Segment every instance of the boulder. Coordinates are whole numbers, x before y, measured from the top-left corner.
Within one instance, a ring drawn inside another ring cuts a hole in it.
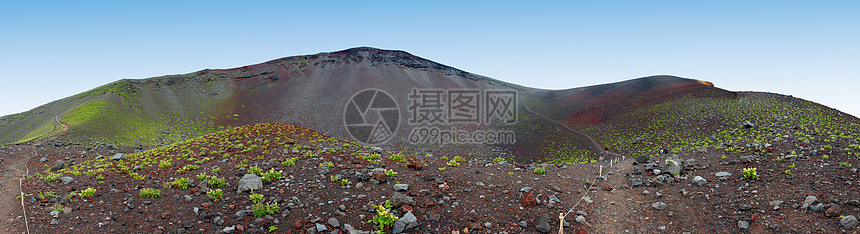
[[[53,166],[49,169],[54,172],[57,171],[58,171],[64,168],[64,164],[65,164],[63,160],[57,159],[59,160],[54,161]]]
[[[636,157],[635,160],[638,163],[646,163],[650,160],[650,156],[647,154],[643,154]]]
[[[680,175],[682,170],[684,167],[683,162],[677,155],[673,155],[665,160],[664,166],[665,172],[669,173],[672,175]]]
[[[245,174],[240,180],[238,184],[238,186],[237,193],[241,193],[246,191],[255,190],[259,190],[263,189],[262,179],[258,176],[254,174]]]
[[[393,233],[396,234],[401,233],[405,231],[408,231],[407,227],[411,226],[413,227],[417,227],[417,218],[413,215],[411,211],[405,214],[400,218],[396,220],[394,224]]]
[[[119,153],[115,154],[112,158],[112,160],[117,161],[123,160],[125,157],[126,156],[122,153]]]
[[[849,215],[840,219],[839,224],[840,222],[840,225],[846,228],[852,228],[858,225],[858,221],[856,217],[853,215]]]
[[[548,215],[546,214],[540,214],[535,220],[535,227],[537,231],[543,233],[547,233],[551,231],[551,228],[548,222]]]
[[[413,204],[414,200],[410,197],[404,194],[397,192],[393,192],[395,193],[391,196],[391,200],[393,207],[394,208],[398,208],[403,205],[409,205]]]

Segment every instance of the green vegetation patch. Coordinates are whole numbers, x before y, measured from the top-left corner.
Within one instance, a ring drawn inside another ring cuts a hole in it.
[[[103,107],[106,103],[105,101],[95,100],[86,103],[82,105],[76,107],[68,111],[62,118],[62,122],[70,126],[74,126],[79,125],[92,119],[101,113]]]

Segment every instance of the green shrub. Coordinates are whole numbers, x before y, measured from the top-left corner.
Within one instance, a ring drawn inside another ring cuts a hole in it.
[[[396,177],[398,173],[396,171],[390,170],[385,170],[384,172],[387,176],[392,177]]]
[[[171,182],[171,185],[176,188],[180,188],[181,189],[186,190],[189,184],[190,180],[189,178],[178,178]]]
[[[209,187],[218,188],[224,187],[226,184],[226,179],[224,178],[217,178],[219,177],[212,175],[207,182],[207,184]]]
[[[300,158],[296,157],[293,157],[295,158],[289,158],[282,162],[282,165],[286,167],[287,166],[291,166],[295,165],[295,162]]]
[[[454,160],[452,160],[448,162],[447,165],[451,167],[457,167],[461,165],[456,161]]]
[[[282,171],[275,171],[272,167],[269,171],[264,174],[263,175],[263,180],[266,181],[271,181],[280,180],[284,178],[283,174],[282,176]]]
[[[758,168],[744,168],[743,171],[743,176],[745,179],[754,180],[758,178],[759,177],[756,172],[756,169]]]
[[[505,159],[501,157],[498,157],[493,160],[493,161],[498,163],[499,162],[504,162],[505,160]]]
[[[536,174],[542,175],[546,173],[546,172],[545,168],[541,167],[542,168],[537,168],[532,171]]]
[[[223,197],[223,193],[222,189],[211,189],[207,192],[207,196],[211,199],[215,201],[220,201]]]
[[[262,194],[258,194],[256,193],[252,190],[250,195],[249,196],[249,201],[252,201],[254,203],[258,203],[262,200],[264,196]]]
[[[454,159],[455,161],[460,162],[464,162],[466,161],[463,157],[459,156],[455,156]]]
[[[383,205],[376,206],[376,213],[372,219],[367,223],[373,223],[379,226],[379,230],[383,230],[387,227],[391,226],[398,218],[396,215],[390,213],[390,209],[392,206],[391,200],[386,200],[385,204]]]
[[[156,198],[160,196],[160,190],[158,190],[151,188],[144,188],[139,191],[139,196],[143,198]]]
[[[90,198],[94,197],[95,193],[96,193],[96,189],[95,189],[91,187],[86,189],[82,191],[81,190],[80,197],[83,198]]]

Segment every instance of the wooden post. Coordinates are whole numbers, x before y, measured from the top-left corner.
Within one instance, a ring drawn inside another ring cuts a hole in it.
[[[563,229],[564,217],[563,213],[559,213],[560,225],[559,230],[559,234],[563,234]]]

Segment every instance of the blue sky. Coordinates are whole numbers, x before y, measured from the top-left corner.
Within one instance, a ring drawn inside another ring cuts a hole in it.
[[[86,1],[2,1],[0,8],[0,115],[16,113],[124,78],[146,78],[163,75],[188,73],[209,68],[231,68],[254,64],[282,57],[334,51],[361,46],[403,50],[422,57],[471,72],[510,82],[533,87],[559,89],[607,83],[652,75],[665,74],[711,81],[718,87],[734,91],[765,91],[791,95],[823,104],[860,117],[860,13],[860,3],[849,1],[691,1],[419,1]]]

